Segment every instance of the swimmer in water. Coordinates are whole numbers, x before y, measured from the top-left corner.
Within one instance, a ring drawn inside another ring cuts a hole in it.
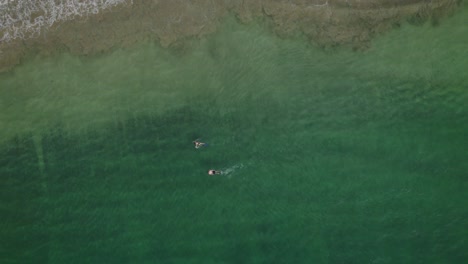
[[[200,142],[199,140],[201,139],[197,139],[193,141],[193,143],[196,149],[200,148],[207,145],[205,144],[207,143]]]
[[[208,173],[209,175],[213,175],[222,174],[222,171],[213,170],[209,170]]]

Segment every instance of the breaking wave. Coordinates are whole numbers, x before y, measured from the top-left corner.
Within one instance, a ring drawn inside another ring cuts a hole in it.
[[[37,36],[45,29],[60,21],[64,21],[93,14],[97,14],[102,10],[110,8],[124,3],[133,4],[133,0],[0,0],[0,42],[5,42],[19,38],[23,39]]]

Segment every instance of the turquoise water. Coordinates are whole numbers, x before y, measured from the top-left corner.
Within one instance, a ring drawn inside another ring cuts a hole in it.
[[[0,122],[3,131],[0,152],[1,197],[0,202],[0,258],[2,263],[460,263],[467,262],[468,198],[467,190],[468,108],[468,30],[466,9],[437,26],[405,26],[375,40],[370,50],[361,53],[338,49],[325,51],[309,45],[302,39],[278,39],[261,25],[241,25],[229,20],[219,33],[205,40],[195,41],[184,50],[170,51],[151,44],[92,58],[79,58],[65,54],[52,58],[33,58],[0,79]],[[211,145],[206,148],[195,150],[191,141],[200,137]],[[207,169],[220,169],[227,173],[215,176],[207,175]]]

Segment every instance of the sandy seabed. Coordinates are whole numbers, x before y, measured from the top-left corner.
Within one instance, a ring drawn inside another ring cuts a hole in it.
[[[323,47],[346,46],[359,50],[368,48],[372,38],[378,34],[399,26],[401,22],[423,23],[429,20],[436,25],[440,19],[452,13],[462,4],[461,0],[437,0],[433,1],[415,0],[246,0],[219,1],[207,0],[176,1],[172,0],[146,0],[122,1],[117,4],[79,16],[75,15],[69,18],[35,30],[25,31],[21,36],[0,42],[0,72],[8,71],[21,62],[24,57],[30,54],[50,55],[59,51],[65,51],[79,55],[90,55],[103,53],[116,48],[130,47],[144,41],[157,41],[164,47],[185,48],[188,39],[201,38],[216,31],[227,16],[235,15],[241,23],[249,23],[254,20],[263,19],[271,24],[272,31],[280,36],[285,38],[302,34],[315,44]],[[3,7],[1,16],[18,16],[19,9],[11,10]],[[45,14],[40,10],[27,14],[32,21]],[[15,25],[0,27],[0,36],[8,34]]]

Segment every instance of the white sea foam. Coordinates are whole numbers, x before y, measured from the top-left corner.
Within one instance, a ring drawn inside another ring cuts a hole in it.
[[[223,169],[221,174],[226,176],[231,177],[233,173],[240,169],[244,168],[246,166],[242,163],[238,164],[237,164],[225,169]]]
[[[37,36],[45,29],[60,21],[70,20],[75,18],[99,13],[101,11],[123,3],[133,4],[133,0],[0,0],[0,42],[4,42],[19,38],[28,38]]]

